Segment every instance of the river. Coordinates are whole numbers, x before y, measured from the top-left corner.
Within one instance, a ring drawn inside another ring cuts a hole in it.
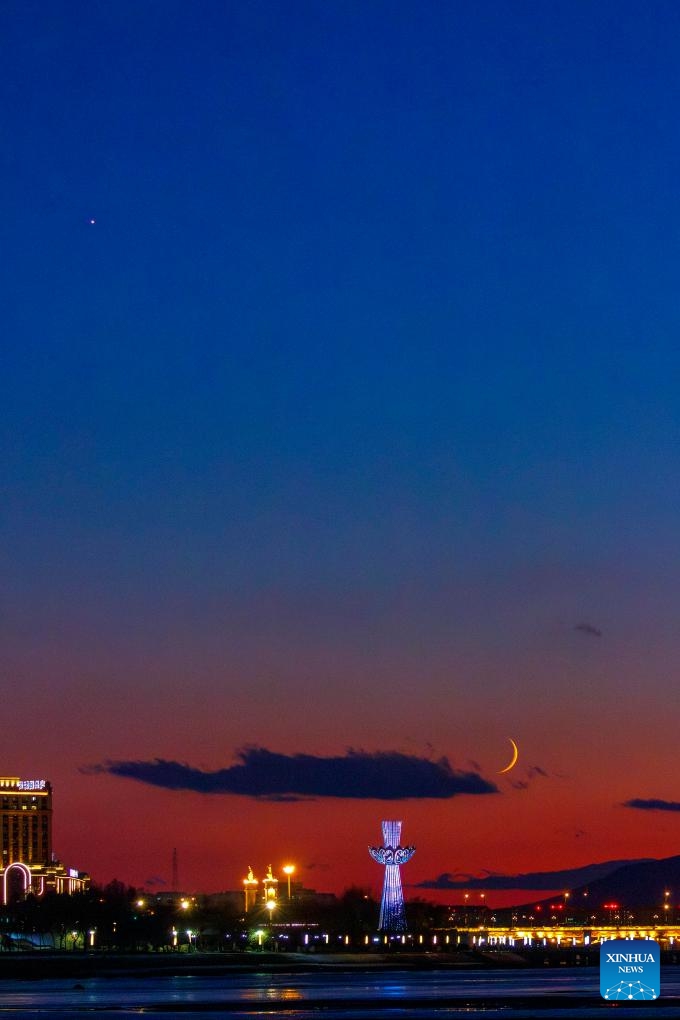
[[[219,975],[119,976],[22,981],[8,980],[0,982],[0,1018],[4,1013],[16,1020],[98,1020],[157,1015],[165,1020],[185,1020],[199,1016],[237,1020],[278,1017],[299,1020],[315,1017],[330,1020],[453,1020],[464,1017],[545,1018],[558,1017],[564,1020],[611,1017],[613,1009],[628,1020],[655,1017],[677,1018],[680,1014],[680,966],[662,968],[661,998],[653,1003],[606,1003],[599,998],[599,968],[534,970],[484,970],[462,969],[454,971],[341,970],[336,973],[228,973]]]

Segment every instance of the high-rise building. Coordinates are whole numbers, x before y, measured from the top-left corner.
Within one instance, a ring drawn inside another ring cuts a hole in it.
[[[49,891],[60,893],[72,893],[84,890],[89,886],[89,876],[72,868],[68,869],[54,858],[52,846],[52,786],[46,779],[27,779],[11,776],[0,778],[0,896],[4,904],[31,893],[40,896]]]
[[[16,862],[23,862],[28,865],[51,864],[52,846],[52,792],[50,783],[42,779],[23,780],[18,777],[0,777],[0,844],[3,869]]]

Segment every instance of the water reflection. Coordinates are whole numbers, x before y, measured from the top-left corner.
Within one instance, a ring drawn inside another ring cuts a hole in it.
[[[292,987],[274,987],[270,986],[265,991],[265,998],[277,1001],[294,1001],[303,999],[303,995],[300,989]]]
[[[582,1020],[587,999],[600,1009],[612,1006],[599,1002],[599,968],[586,969],[554,970],[481,971],[462,968],[448,971],[355,971],[272,974],[243,972],[203,975],[85,978],[78,989],[70,979],[27,982],[10,981],[0,984],[0,1020],[4,1012],[11,1012],[13,1020],[33,1020],[41,1011],[49,1012],[50,1020],[82,1019],[83,1011],[106,1014],[110,1011],[159,1012],[167,1020],[175,1016],[228,1016],[232,1020],[242,1017],[268,1016],[273,1009],[290,1019],[317,1015],[320,1008],[327,1019],[369,1016],[373,1020],[399,1015],[423,1018],[427,1015],[450,1018],[472,1012],[482,1012],[489,1018],[498,1010],[519,1016],[520,1001],[525,1008],[532,997],[544,997],[543,1016],[558,1014],[565,1020],[570,1014]],[[679,1015],[677,1001],[680,997],[680,966],[662,967],[661,997],[654,1005],[654,1015],[659,1020],[666,1008]],[[625,1010],[628,1020],[635,1016],[633,1004]],[[547,1007],[544,1000],[554,997],[558,1002]],[[530,1015],[524,1007],[521,1016]]]

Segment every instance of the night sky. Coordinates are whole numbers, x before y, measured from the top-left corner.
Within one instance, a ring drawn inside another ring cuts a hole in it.
[[[367,854],[384,818],[403,819],[402,839],[418,848],[403,874],[409,896],[485,873],[488,902],[501,902],[494,885],[540,888],[535,874],[680,852],[677,673],[680,660],[680,6],[663,0],[455,0],[246,0],[72,0],[67,4],[6,0],[0,11],[1,90],[0,651],[3,699],[2,774],[51,779],[55,793],[55,849],[66,864],[151,889],[170,888],[173,847],[184,891],[237,889],[248,870],[294,861],[304,885],[338,892],[352,883],[379,890],[383,875]]]

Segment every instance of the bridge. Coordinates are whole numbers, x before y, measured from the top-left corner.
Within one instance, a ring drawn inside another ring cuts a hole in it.
[[[457,943],[479,948],[527,949],[544,947],[549,948],[579,946],[588,947],[615,939],[653,939],[664,949],[680,949],[680,924],[661,925],[653,924],[637,924],[631,923],[626,925],[602,924],[519,924],[507,926],[493,924],[455,928],[455,939]],[[433,936],[433,945],[451,945],[454,940],[454,932],[442,930]]]

